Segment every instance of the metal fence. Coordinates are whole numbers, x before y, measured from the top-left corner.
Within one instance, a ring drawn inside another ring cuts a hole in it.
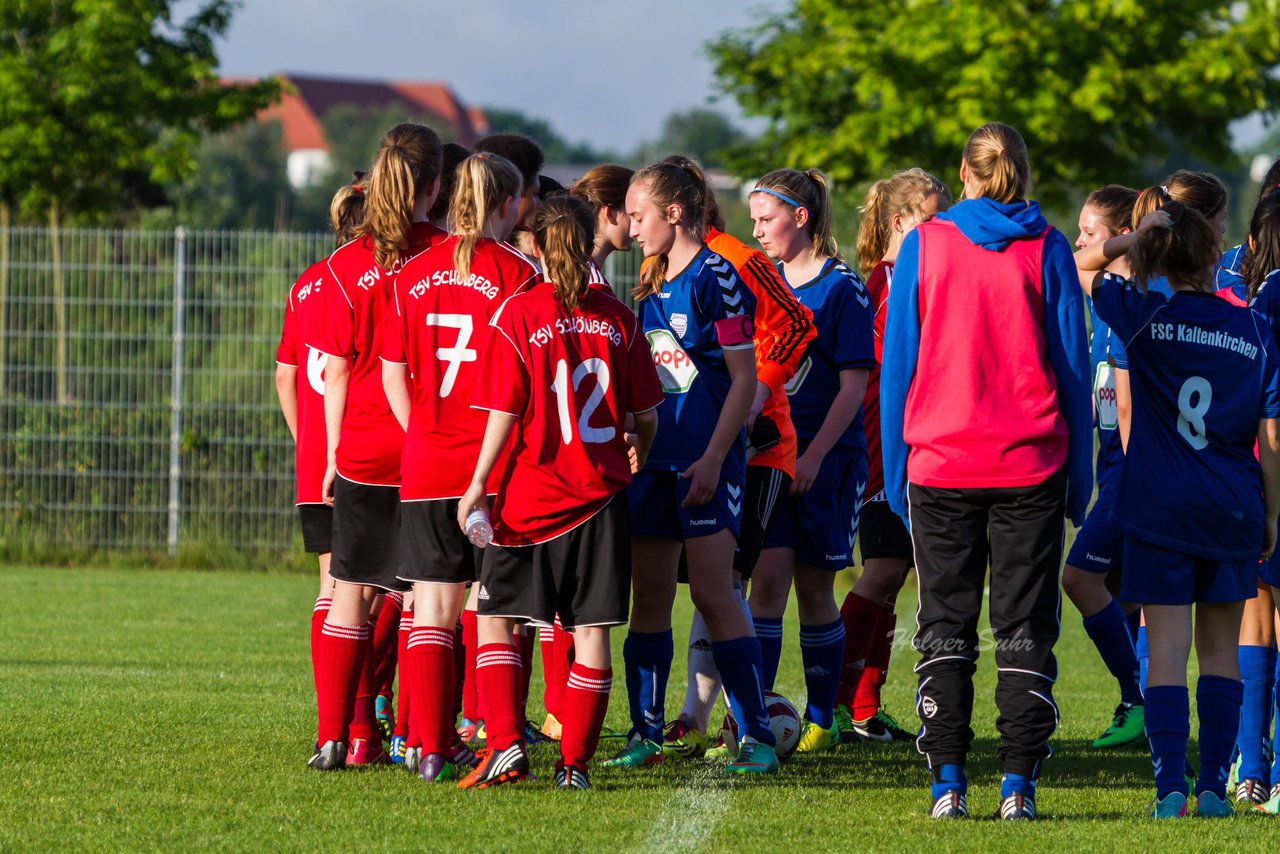
[[[61,549],[177,552],[193,545],[277,554],[298,544],[293,508],[293,453],[274,394],[274,356],[289,286],[306,266],[332,249],[330,235],[247,232],[64,230],[14,228],[0,230],[0,544],[11,551]],[[637,256],[614,254],[606,272],[622,295],[635,283]]]

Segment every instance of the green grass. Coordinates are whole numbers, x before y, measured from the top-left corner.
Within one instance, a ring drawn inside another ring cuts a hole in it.
[[[314,581],[302,576],[227,573],[5,568],[0,575],[0,850],[91,849],[341,850],[346,849],[577,851],[582,850],[984,850],[1259,850],[1276,836],[1266,817],[1156,825],[1142,816],[1151,794],[1149,759],[1138,749],[1099,755],[1086,746],[1110,718],[1117,690],[1080,629],[1078,614],[1066,604],[1057,696],[1063,717],[1043,779],[1038,824],[1013,826],[987,820],[997,801],[992,661],[985,655],[979,667],[970,805],[978,821],[939,824],[927,818],[927,775],[912,745],[853,746],[827,756],[794,760],[770,780],[728,780],[706,764],[674,762],[642,773],[596,769],[591,793],[561,793],[550,788],[555,748],[543,745],[532,750],[538,780],[485,793],[425,785],[396,768],[323,775],[306,769],[315,718],[306,638]],[[885,699],[901,718],[912,719],[914,653],[901,649],[894,660]],[[803,697],[793,606],[778,690],[798,700]],[[625,729],[626,707],[619,667],[608,723]],[[684,671],[678,662],[668,703],[669,714],[678,710]],[[903,593],[903,624],[910,626],[914,595],[910,588]],[[687,625],[689,607],[683,603],[676,626]]]

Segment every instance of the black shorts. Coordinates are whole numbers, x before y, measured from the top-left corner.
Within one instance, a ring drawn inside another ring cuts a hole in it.
[[[471,544],[457,522],[458,499],[422,500],[401,503],[401,540],[404,557],[404,569],[400,577],[407,582],[468,583],[477,580],[481,551]]]
[[[332,552],[333,526],[333,508],[325,504],[304,503],[296,505],[300,519],[304,548],[307,553],[324,554]]]
[[[780,503],[779,499],[787,494],[792,483],[792,478],[780,469],[762,466],[746,466],[745,493],[740,534],[734,557],[733,569],[741,575],[744,581],[750,579],[763,547],[765,537],[775,518]],[[682,548],[678,569],[678,582],[688,584],[688,570],[685,554]]]
[[[491,545],[484,550],[477,595],[479,616],[508,617],[543,625],[552,625],[558,613],[566,631],[578,626],[618,626],[628,622],[631,575],[629,507],[625,496],[618,495],[587,522],[551,540],[533,546],[505,547]]]
[[[858,539],[859,550],[863,563],[870,559],[889,558],[905,559],[908,566],[914,566],[914,552],[911,538],[904,521],[891,509],[888,500],[867,501],[863,506]]]
[[[399,489],[395,487],[366,485],[349,481],[340,475],[335,479],[334,492],[332,550],[330,575],[337,581],[377,587],[389,591],[404,591],[411,588],[397,577],[402,573],[399,529],[400,525]]]

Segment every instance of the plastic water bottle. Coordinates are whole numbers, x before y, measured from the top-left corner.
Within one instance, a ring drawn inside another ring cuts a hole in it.
[[[472,545],[479,548],[485,548],[492,540],[493,533],[488,512],[483,509],[473,509],[466,518],[465,532]]]

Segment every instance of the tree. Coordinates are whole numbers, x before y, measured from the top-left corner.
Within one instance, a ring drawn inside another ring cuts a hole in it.
[[[542,147],[546,163],[572,164],[599,163],[617,159],[609,152],[595,149],[586,143],[570,143],[544,119],[529,116],[517,110],[492,107],[484,107],[484,111],[487,119],[490,133],[519,133],[534,139]]]
[[[67,217],[97,218],[128,207],[133,199],[153,195],[159,186],[187,177],[196,165],[193,154],[204,131],[219,131],[249,118],[279,95],[281,85],[274,79],[226,85],[218,80],[214,39],[225,33],[236,4],[231,0],[207,0],[184,22],[174,22],[172,0],[8,0],[0,6],[0,201],[16,206],[23,218],[46,217],[52,232],[53,283],[55,303],[57,397],[68,401],[65,309],[63,303],[59,227]]]
[[[835,179],[860,183],[906,166],[921,165],[949,178],[955,174],[962,145],[973,128],[992,119],[1015,125],[1028,141],[1038,194],[1061,200],[1069,189],[1114,181],[1138,182],[1145,159],[1163,160],[1174,144],[1190,154],[1219,164],[1232,158],[1228,122],[1258,110],[1273,111],[1280,102],[1280,84],[1273,70],[1280,58],[1275,0],[1153,0],[1145,3],[1093,0],[797,0],[790,10],[764,17],[756,26],[724,34],[707,46],[719,81],[749,116],[762,116],[770,122],[758,144],[739,154],[734,164],[749,174],[780,166],[820,166]]]
[[[686,111],[671,113],[664,122],[661,135],[657,141],[642,146],[637,161],[649,162],[672,153],[681,153],[694,158],[707,167],[716,168],[725,166],[732,157],[733,150],[747,142],[747,136],[719,111],[703,108],[694,108]]]

